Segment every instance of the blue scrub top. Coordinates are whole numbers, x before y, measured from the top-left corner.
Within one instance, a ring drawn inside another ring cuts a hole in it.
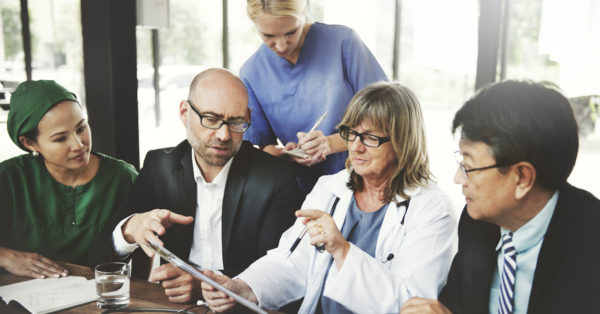
[[[374,212],[364,212],[359,209],[353,195],[351,204],[348,211],[343,225],[341,231],[342,235],[350,242],[354,244],[368,254],[373,257],[375,256],[377,240],[389,204],[384,204],[381,208]],[[317,309],[317,313],[334,313],[338,314],[345,313],[352,313],[341,304],[323,295],[324,288],[326,283],[326,279],[324,279],[321,293],[320,302]],[[325,278],[327,277],[334,259],[331,259]]]
[[[252,124],[243,137],[256,145],[263,146],[277,143],[276,138],[280,139],[284,145],[288,142],[297,142],[297,132],[308,132],[315,121],[326,111],[330,112],[318,128],[326,135],[336,133],[336,126],[340,121],[349,102],[357,91],[374,82],[388,79],[373,55],[352,29],[344,26],[313,23],[310,27],[295,65],[278,56],[263,43],[241,68],[240,75],[248,90]],[[329,155],[323,162],[300,171],[299,183],[304,192],[308,193],[321,175],[336,173],[344,168],[347,152]]]

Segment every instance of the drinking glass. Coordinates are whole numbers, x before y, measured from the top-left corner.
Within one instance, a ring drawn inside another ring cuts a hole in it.
[[[128,264],[120,262],[110,262],[95,266],[95,277],[97,296],[97,306],[102,309],[107,309],[123,307],[129,304],[130,290],[130,268]]]

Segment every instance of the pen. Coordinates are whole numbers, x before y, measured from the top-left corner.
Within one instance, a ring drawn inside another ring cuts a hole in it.
[[[321,115],[311,128],[308,133],[309,133],[313,131],[317,128],[327,115],[328,113],[328,111],[327,111],[322,115]]]
[[[288,255],[287,253],[286,259],[290,258],[289,257],[297,247],[301,240],[307,232],[307,227],[305,224],[304,228],[292,245],[289,250]],[[333,203],[331,210],[330,209],[329,214],[332,218],[335,211],[338,203],[340,199],[341,198],[337,197],[336,198]],[[323,244],[317,244],[315,246],[319,252],[323,252],[325,248]]]
[[[289,257],[296,248],[307,231],[307,227],[305,225],[303,230],[294,242],[290,248],[288,253],[286,257],[287,260]]]
[[[311,129],[307,132],[309,133],[313,131],[317,128],[327,115],[328,113],[328,111],[327,111],[319,117],[313,125]],[[279,139],[278,137],[277,139],[278,145],[283,146],[284,146]]]
[[[300,158],[310,158],[310,155],[306,154],[300,147],[296,147],[295,149],[291,150],[287,150],[284,152]],[[313,131],[317,128],[327,115],[329,111],[327,111],[319,117],[315,122],[312,127],[304,136]]]

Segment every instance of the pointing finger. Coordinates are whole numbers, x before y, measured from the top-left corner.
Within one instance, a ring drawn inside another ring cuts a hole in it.
[[[317,219],[325,214],[323,211],[315,209],[302,209],[304,210],[299,210],[295,212],[296,217],[304,217],[308,219]]]
[[[169,216],[168,217],[168,222],[172,224],[188,224],[192,222],[193,222],[194,218],[191,216],[185,216],[175,213],[171,212]]]

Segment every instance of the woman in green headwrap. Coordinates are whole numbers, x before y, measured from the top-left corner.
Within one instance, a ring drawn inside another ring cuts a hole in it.
[[[133,166],[123,161],[92,151],[91,132],[83,109],[75,95],[52,80],[24,81],[16,89],[11,98],[7,127],[11,140],[22,149],[31,153],[18,156],[0,163],[0,267],[13,274],[38,278],[66,276],[68,272],[57,261],[85,264],[87,253],[94,238],[99,232],[118,203],[127,193],[137,174]]]

